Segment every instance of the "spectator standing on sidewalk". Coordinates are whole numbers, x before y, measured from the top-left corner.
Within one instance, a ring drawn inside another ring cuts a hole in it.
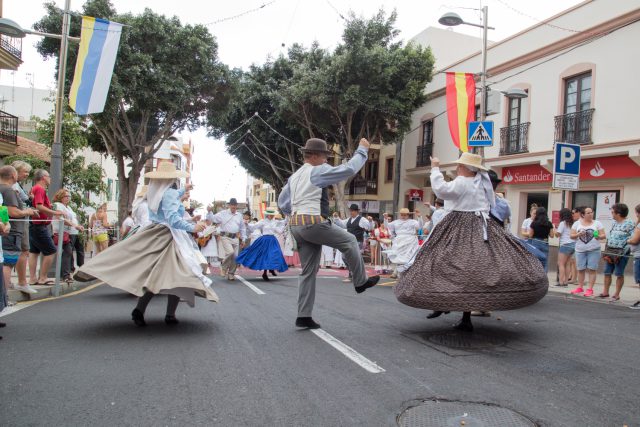
[[[3,198],[3,205],[7,207],[9,218],[15,220],[23,220],[37,212],[30,208],[25,208],[24,203],[18,197],[13,187],[18,178],[18,174],[16,170],[13,166],[2,166],[0,169],[0,192]],[[18,262],[22,251],[22,243],[24,227],[22,222],[16,221],[11,222],[11,232],[2,240],[4,260],[3,272],[4,278],[4,282],[7,287],[11,287],[11,272]],[[26,281],[26,277],[24,277],[22,282],[15,286],[16,289],[26,293],[33,294],[38,293]]]
[[[50,183],[51,179],[49,173],[45,170],[39,169],[34,172],[35,185],[31,188],[32,203],[36,210],[32,216],[29,232],[30,246],[29,262],[30,284],[49,285],[55,284],[53,280],[48,280],[47,275],[56,253],[56,248],[53,241],[50,229],[52,216],[60,216],[64,214],[59,211],[53,210],[50,200],[47,195],[46,190]],[[39,276],[37,273],[37,266],[40,253],[43,257],[40,267]]]
[[[73,254],[75,246],[75,239],[77,241],[78,233],[84,231],[83,227],[77,223],[77,218],[75,214],[69,206],[69,202],[71,198],[69,191],[63,188],[57,191],[54,197],[54,208],[64,213],[63,217],[57,217],[56,219],[63,219],[65,224],[64,227],[64,233],[67,234],[67,239],[63,241],[63,249],[61,263],[61,276],[63,280],[69,283],[73,281],[72,274],[74,270],[73,261]]]
[[[559,238],[558,266],[559,274],[559,282],[556,286],[563,287],[567,287],[570,264],[570,260],[572,259],[575,252],[575,241],[571,237],[571,228],[574,222],[572,211],[567,208],[563,208],[560,212],[560,222],[557,229],[556,234]]]
[[[522,237],[528,240],[529,238],[529,229],[531,224],[535,218],[536,211],[538,207],[537,204],[533,203],[530,208],[530,217],[526,218],[523,222],[521,226],[521,230],[520,233],[521,237]]]
[[[628,241],[632,236],[635,226],[632,220],[627,219],[629,211],[628,206],[623,203],[616,203],[611,208],[611,213],[614,220],[615,221],[609,233],[607,242],[603,256],[605,261],[604,272],[604,288],[603,292],[599,297],[608,297],[612,279],[612,275],[616,275],[616,287],[614,295],[611,296],[611,301],[614,302],[620,300],[620,293],[624,283],[624,273],[629,257],[629,246]]]
[[[93,241],[95,246],[96,254],[99,254],[108,248],[109,244],[108,228],[110,227],[107,216],[107,204],[105,203],[99,207],[95,213],[91,215],[89,222],[89,227],[91,231]]]
[[[583,294],[588,297],[593,296],[593,287],[595,283],[601,250],[599,240],[605,240],[605,231],[601,222],[594,219],[594,210],[590,207],[585,207],[580,219],[573,224],[571,231],[571,239],[577,239],[575,248],[578,273],[578,287],[570,292],[573,294]],[[589,276],[589,288],[584,292],[585,270]]]
[[[2,221],[0,221],[0,267],[4,268],[3,267],[3,261],[2,240],[3,240],[2,236],[7,236],[10,230],[10,224],[8,221],[6,224]],[[3,281],[3,275],[0,275],[0,313],[8,305],[8,301],[7,294]],[[3,205],[3,198],[0,192],[0,205]],[[4,322],[0,322],[0,328],[7,326]],[[2,339],[1,335],[0,339]]]
[[[31,208],[33,207],[31,199],[29,195],[24,189],[21,184],[27,180],[32,170],[32,166],[24,161],[16,160],[11,164],[16,170],[18,174],[18,181],[13,185],[13,189],[15,190],[19,200],[23,202],[25,208]],[[29,221],[26,221],[21,224],[16,224],[16,226],[21,225],[23,228],[23,233],[21,245],[21,253],[16,266],[16,270],[18,278],[18,284],[27,285],[27,267],[29,256]],[[29,220],[29,217],[24,217],[25,220]]]
[[[120,239],[122,239],[131,231],[135,224],[133,217],[133,213],[130,209],[127,216],[124,220],[121,226],[120,233]]]
[[[549,246],[548,241],[549,237],[554,235],[554,229],[553,225],[548,218],[546,209],[543,206],[536,209],[535,216],[529,227],[529,234],[530,244],[537,248],[541,252],[544,254],[544,260],[541,260],[546,274],[548,270],[548,260]]]
[[[634,275],[636,286],[640,287],[640,204],[635,206],[636,222],[633,234],[627,241],[631,248],[631,255],[633,256],[634,264]],[[640,310],[640,299],[630,306],[630,308]]]

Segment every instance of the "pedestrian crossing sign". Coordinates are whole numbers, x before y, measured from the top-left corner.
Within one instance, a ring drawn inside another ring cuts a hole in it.
[[[489,147],[493,145],[493,121],[478,121],[474,122],[470,122],[468,128],[468,147]]]

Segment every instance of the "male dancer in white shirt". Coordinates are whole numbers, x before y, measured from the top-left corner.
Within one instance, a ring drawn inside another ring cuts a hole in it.
[[[235,274],[237,267],[236,258],[238,254],[240,242],[246,240],[246,226],[242,214],[237,211],[238,203],[235,198],[231,198],[228,204],[228,209],[221,211],[216,214],[206,216],[212,223],[219,224],[221,247],[224,251],[218,255],[222,258],[221,271],[222,276],[231,281],[235,280]]]
[[[299,281],[298,316],[295,323],[297,327],[315,329],[321,326],[311,318],[315,297],[316,276],[318,268],[323,244],[337,249],[343,253],[353,277],[353,281],[356,293],[362,293],[368,288],[376,285],[381,277],[375,276],[367,278],[365,268],[356,237],[331,222],[329,209],[328,186],[341,182],[357,173],[365,164],[370,143],[364,138],[360,140],[359,146],[348,163],[335,167],[326,164],[327,158],[332,153],[324,140],[313,138],[307,141],[303,149],[304,165],[289,178],[278,199],[278,204],[283,213],[290,216],[290,229],[297,243],[302,266],[302,270]]]

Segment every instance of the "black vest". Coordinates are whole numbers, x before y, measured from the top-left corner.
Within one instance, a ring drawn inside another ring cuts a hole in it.
[[[359,226],[359,224],[361,217],[359,214],[356,218],[350,218],[347,223],[347,231],[355,236],[358,242],[362,242],[364,238],[364,233],[365,229]]]

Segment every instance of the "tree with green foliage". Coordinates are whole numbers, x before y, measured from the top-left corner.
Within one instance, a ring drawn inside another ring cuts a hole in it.
[[[111,155],[116,162],[120,191],[118,206],[119,219],[124,219],[133,201],[138,183],[146,164],[168,138],[177,132],[186,129],[193,130],[202,125],[206,113],[212,123],[225,117],[228,101],[233,92],[235,74],[217,60],[217,42],[204,25],[183,25],[176,16],[169,18],[147,9],[141,14],[118,14],[109,0],[89,0],[83,6],[81,14],[103,18],[124,24],[117,58],[105,107],[102,113],[89,115],[86,119],[91,146],[96,150]],[[62,14],[52,1],[44,5],[48,13],[34,25],[36,30],[52,33],[61,33]],[[39,52],[46,57],[58,56],[59,43],[45,38],[38,46]],[[71,46],[69,53],[66,81],[67,93],[73,76],[77,46]],[[80,36],[81,18],[73,16],[70,30],[71,36]]]
[[[346,24],[341,42],[332,53],[314,44],[308,50],[296,44],[289,50],[288,55],[252,68],[241,76],[237,96],[232,102],[231,114],[224,123],[223,131],[229,132],[237,127],[256,110],[279,133],[301,145],[307,138],[321,137],[334,146],[345,161],[354,153],[361,138],[365,137],[373,143],[386,144],[400,141],[410,126],[412,113],[426,101],[424,90],[432,75],[434,60],[430,49],[396,41],[400,31],[395,29],[396,13],[386,14],[382,11],[370,19],[359,18],[352,14]],[[245,131],[244,127],[226,138],[228,149],[250,173],[279,188],[302,161],[298,150],[259,121],[252,119],[247,126],[252,132],[238,141]],[[342,210],[345,189],[350,182],[346,181],[333,188],[338,205]]]
[[[92,204],[86,196],[87,193],[101,194],[107,189],[103,181],[104,171],[102,167],[95,163],[87,163],[86,159],[79,152],[89,147],[86,130],[78,116],[67,111],[63,116],[62,135],[63,144],[62,148],[63,170],[62,185],[71,193],[71,202],[76,212],[82,212],[82,208]],[[45,120],[38,119],[36,123],[37,140],[51,149],[54,137],[55,115],[52,114]],[[16,155],[5,158],[5,163],[9,163],[15,160],[22,160],[30,164],[34,170],[39,169],[47,169],[48,165],[43,161],[32,156],[24,156]]]

